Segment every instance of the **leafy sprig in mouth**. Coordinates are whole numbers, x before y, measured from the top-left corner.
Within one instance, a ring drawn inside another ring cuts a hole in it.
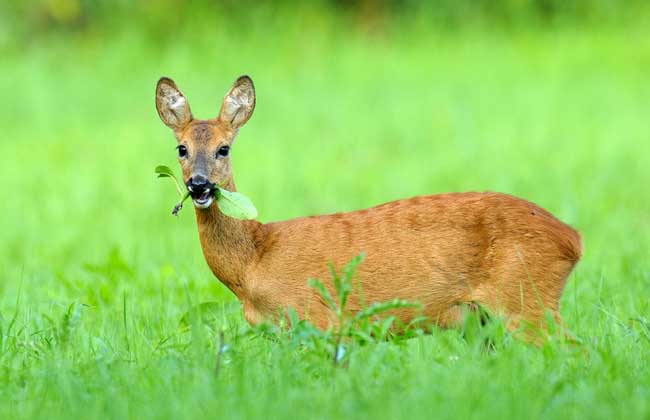
[[[219,208],[222,213],[230,217],[245,220],[255,219],[258,213],[251,200],[247,197],[237,192],[227,190],[217,185],[213,190],[203,191],[193,198],[194,203],[197,208],[208,208],[212,203],[212,198],[216,201]],[[160,165],[155,168],[155,172],[159,178],[169,178],[173,180],[181,201],[175,205],[172,211],[173,216],[177,216],[183,206],[184,201],[193,194],[188,191],[184,192],[182,185],[169,167],[164,165]]]

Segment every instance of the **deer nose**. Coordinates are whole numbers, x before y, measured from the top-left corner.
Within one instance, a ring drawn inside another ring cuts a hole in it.
[[[201,175],[193,175],[188,181],[186,185],[191,192],[201,192],[210,187],[210,183],[207,178]]]

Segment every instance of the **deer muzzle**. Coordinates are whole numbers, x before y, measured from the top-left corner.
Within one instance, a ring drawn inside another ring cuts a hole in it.
[[[216,185],[212,183],[205,177],[199,174],[192,176],[186,183],[194,204],[196,208],[203,209],[208,208],[214,200]]]

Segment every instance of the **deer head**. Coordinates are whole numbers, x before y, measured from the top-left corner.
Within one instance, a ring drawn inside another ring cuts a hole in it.
[[[255,92],[253,82],[248,76],[240,76],[224,97],[219,115],[215,118],[206,120],[194,119],[187,98],[170,78],[163,77],[158,81],[156,89],[156,108],[163,123],[172,129],[178,143],[177,148],[184,181],[190,193],[196,209],[208,209],[213,202],[216,185],[233,190],[232,171],[230,157],[231,148],[239,129],[249,120],[255,107]]]

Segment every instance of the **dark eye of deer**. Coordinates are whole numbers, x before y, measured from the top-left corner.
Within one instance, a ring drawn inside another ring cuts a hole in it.
[[[187,156],[187,147],[183,145],[179,145],[177,148],[178,150],[178,154],[180,158],[183,158]]]
[[[217,158],[222,157],[227,157],[230,149],[229,146],[221,146],[217,152]]]

